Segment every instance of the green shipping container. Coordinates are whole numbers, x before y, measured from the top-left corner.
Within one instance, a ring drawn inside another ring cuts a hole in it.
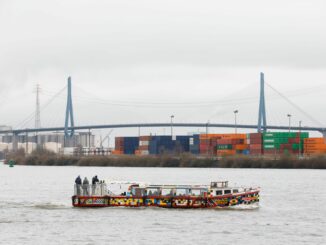
[[[288,138],[266,138],[263,140],[263,144],[287,144],[289,140]]]
[[[217,149],[220,150],[232,150],[233,146],[234,145],[229,144],[223,145],[225,144],[221,145],[217,145]]]
[[[278,133],[263,133],[263,139],[266,138],[275,138],[279,137]]]
[[[265,144],[264,143],[263,148],[267,150],[268,149],[278,149],[276,150],[280,149],[280,144]]]
[[[309,138],[309,132],[302,132],[300,135],[301,138]]]
[[[293,150],[303,150],[303,144],[298,145],[300,144],[293,144],[292,147]]]
[[[267,133],[263,133],[263,139],[278,138],[295,138],[299,136],[298,133],[299,132],[271,132]],[[301,132],[300,135],[301,138],[309,138],[309,133],[307,132]]]

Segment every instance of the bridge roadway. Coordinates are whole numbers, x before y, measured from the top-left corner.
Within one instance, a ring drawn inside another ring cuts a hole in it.
[[[176,127],[211,128],[230,128],[253,129],[257,129],[257,125],[233,124],[228,124],[206,123],[172,123],[174,124],[168,123],[134,123],[132,124],[114,124],[98,125],[76,126],[67,128],[70,130],[90,130],[94,129],[125,128],[142,128],[165,127],[172,127],[170,126]],[[0,131],[0,134],[12,134],[17,135],[25,133],[46,132],[53,132],[64,131],[65,127],[50,127],[48,128],[32,128],[20,129],[6,130]],[[305,127],[291,126],[291,130],[300,131],[298,130],[307,131],[316,131],[322,133],[324,136],[326,133],[326,128],[314,127]],[[272,125],[266,127],[266,129],[275,130],[289,130],[289,126],[270,126]]]

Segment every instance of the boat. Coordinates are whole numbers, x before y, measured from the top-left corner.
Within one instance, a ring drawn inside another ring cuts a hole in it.
[[[94,185],[75,185],[75,192],[72,198],[72,203],[73,207],[133,207],[133,208],[146,207],[175,208],[192,209],[215,208],[222,208],[253,205],[258,206],[259,198],[260,188],[246,187],[230,187],[228,181],[221,181],[211,182],[210,185],[152,185],[133,182],[117,182],[108,184],[111,186],[115,185],[120,186],[114,194],[113,189],[108,187],[104,180]],[[123,185],[128,186],[126,191],[120,192]]]

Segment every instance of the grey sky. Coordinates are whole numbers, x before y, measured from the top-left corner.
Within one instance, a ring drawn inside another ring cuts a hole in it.
[[[293,100],[320,121],[326,124],[326,116],[319,113],[325,110],[326,80],[326,2],[321,0],[229,1],[200,1],[184,0],[146,1],[142,0],[124,1],[88,1],[84,0],[64,1],[29,0],[31,1],[0,0],[0,80],[2,88],[0,96],[2,119],[0,123],[14,125],[20,122],[34,110],[35,96],[32,92],[36,83],[40,83],[44,91],[42,98],[43,103],[50,98],[50,91],[54,93],[64,87],[68,75],[73,76],[73,84],[77,87],[75,95],[84,98],[93,96],[104,100],[130,102],[137,101],[170,103],[175,102],[218,101],[230,94],[229,98],[245,96],[253,97],[258,95],[258,89],[254,84],[259,82],[259,71],[265,71],[267,82],[285,93],[306,88],[306,92],[296,92]],[[232,108],[244,106],[238,102],[233,105],[204,108],[157,108],[115,107],[105,102],[93,101],[94,105],[85,101],[78,102],[76,98],[76,119],[79,124],[95,122],[106,123],[145,121],[168,121],[171,113],[176,114],[175,121],[233,121]],[[50,113],[42,111],[42,122],[44,126],[58,124],[63,120],[64,108],[64,98],[50,109]],[[268,120],[281,124],[287,121],[282,115],[291,109],[276,101]],[[256,121],[258,105],[254,102],[247,108],[238,108],[243,112],[239,120],[250,123]],[[297,114],[296,122],[304,116]],[[241,89],[250,87],[250,91]]]

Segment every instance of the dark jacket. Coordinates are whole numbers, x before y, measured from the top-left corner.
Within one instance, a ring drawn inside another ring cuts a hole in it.
[[[97,176],[94,176],[92,179],[92,184],[94,185],[99,182],[99,180]]]
[[[75,180],[75,184],[81,185],[82,183],[82,181],[79,175]]]

